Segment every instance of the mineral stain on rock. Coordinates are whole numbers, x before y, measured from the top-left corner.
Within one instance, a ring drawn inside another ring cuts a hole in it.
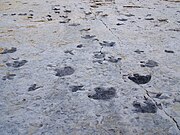
[[[56,76],[60,77],[72,75],[75,71],[72,67],[68,66],[60,69],[55,69],[56,73],[57,71]]]
[[[111,47],[115,46],[115,42],[102,41],[104,42],[98,44],[102,45],[101,46]]]
[[[20,61],[15,61],[12,63],[6,63],[7,66],[10,67],[18,68],[25,65],[25,63],[29,62],[26,60],[22,60]]]
[[[145,100],[147,101],[144,101],[144,103],[142,103],[135,101],[134,100],[133,105],[136,109],[135,110],[136,112],[145,113],[156,113],[157,112],[157,108],[153,102],[149,100]]]
[[[106,89],[106,88],[101,87],[97,87],[94,89],[96,93],[92,95],[88,95],[88,97],[96,100],[109,100],[115,97],[116,96],[116,92],[115,88],[111,87]]]
[[[133,74],[133,76],[130,76],[127,78],[134,82],[138,84],[144,84],[148,83],[151,79],[151,75],[145,75],[147,76],[137,74]]]

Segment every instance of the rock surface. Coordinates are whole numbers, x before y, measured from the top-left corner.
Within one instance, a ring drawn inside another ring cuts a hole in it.
[[[179,34],[180,30],[180,0],[174,0],[80,0],[0,0],[0,93],[0,134],[3,135],[145,135],[180,135],[180,45],[180,38]]]

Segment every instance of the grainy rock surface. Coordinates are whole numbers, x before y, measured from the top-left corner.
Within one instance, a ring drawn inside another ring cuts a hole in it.
[[[145,135],[180,135],[180,43],[180,0],[71,0],[0,0],[0,107],[0,135]]]

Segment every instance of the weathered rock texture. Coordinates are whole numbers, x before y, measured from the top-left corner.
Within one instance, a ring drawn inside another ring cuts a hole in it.
[[[0,112],[0,134],[3,135],[145,135],[180,135],[180,35],[180,5],[179,0],[67,0],[0,0]]]

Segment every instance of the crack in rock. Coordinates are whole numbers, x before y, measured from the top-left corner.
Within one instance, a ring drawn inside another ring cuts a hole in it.
[[[120,38],[115,34],[114,33],[107,25],[102,19],[99,19],[99,21],[101,21],[104,26],[109,30],[107,31],[110,31],[113,36],[117,38],[119,42],[121,42]]]
[[[165,111],[162,107],[163,106],[159,106],[159,105],[154,98],[153,98],[149,95],[149,91],[148,91],[145,89],[147,95],[155,104],[159,109],[163,111],[164,114],[174,122],[178,130],[180,130],[180,126],[179,126],[177,121],[174,119],[176,118],[174,118]]]
[[[116,92],[115,88],[111,87],[106,89],[106,88],[101,87],[97,87],[94,89],[96,93],[92,95],[88,95],[88,97],[96,100],[109,100],[115,97],[116,96]]]
[[[128,79],[129,79],[137,84],[144,84],[148,83],[151,79],[151,75],[147,75],[145,76],[137,74],[133,74],[133,76],[129,76]]]

